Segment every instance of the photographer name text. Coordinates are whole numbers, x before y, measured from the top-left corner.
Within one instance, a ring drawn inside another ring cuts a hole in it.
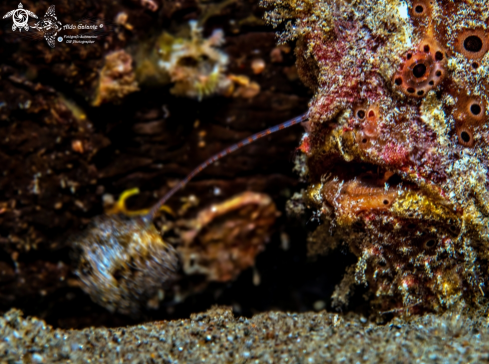
[[[90,29],[94,30],[99,28],[99,26],[97,25],[77,24],[79,25],[71,24],[67,24],[62,26],[64,30],[69,29]]]

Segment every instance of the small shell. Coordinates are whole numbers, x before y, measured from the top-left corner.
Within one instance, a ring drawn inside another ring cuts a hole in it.
[[[74,246],[77,252],[78,266],[76,273],[82,282],[82,289],[91,296],[92,300],[108,309],[112,312],[117,311],[124,314],[136,314],[144,307],[154,308],[158,306],[155,302],[161,296],[160,292],[177,280],[178,260],[176,253],[172,246],[165,244],[157,230],[151,222],[147,223],[140,218],[128,218],[121,215],[104,215],[94,219],[90,228],[74,242]]]

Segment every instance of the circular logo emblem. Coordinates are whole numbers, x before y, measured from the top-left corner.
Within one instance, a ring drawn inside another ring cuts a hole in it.
[[[29,15],[26,10],[22,9],[17,9],[13,14],[12,18],[15,25],[19,28],[24,28],[27,24]]]

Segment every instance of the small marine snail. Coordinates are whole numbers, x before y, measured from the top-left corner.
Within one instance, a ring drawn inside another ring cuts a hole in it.
[[[143,305],[156,307],[165,289],[177,280],[178,264],[177,254],[171,245],[165,243],[152,223],[140,217],[127,217],[121,214],[99,216],[94,219],[88,229],[74,244],[78,259],[78,267],[76,272],[82,283],[83,290],[90,295],[93,301],[107,308],[110,312],[117,311],[124,314],[136,314]]]
[[[88,229],[73,242],[78,263],[76,272],[82,283],[82,289],[91,296],[92,300],[111,311],[116,311],[125,314],[136,314],[143,308],[157,308],[164,295],[164,291],[179,280],[179,258],[174,248],[169,244],[165,243],[153,223],[154,216],[174,194],[183,187],[197,174],[213,162],[262,137],[304,121],[308,117],[304,114],[288,121],[253,135],[211,157],[196,168],[166,194],[145,214],[132,217],[116,213],[99,216],[94,219]]]

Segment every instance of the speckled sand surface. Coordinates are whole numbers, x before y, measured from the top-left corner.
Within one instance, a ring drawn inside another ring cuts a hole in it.
[[[292,314],[271,312],[257,315],[250,319],[236,317],[226,308],[214,308],[204,313],[192,315],[191,319],[157,322],[125,328],[108,329],[104,328],[77,330],[65,330],[53,329],[37,318],[23,318],[20,311],[12,310],[0,319],[0,363],[205,363],[383,363],[480,363],[489,361],[489,321],[486,316],[472,319],[462,315],[448,314],[441,316],[428,315],[405,322],[397,318],[386,325],[372,324],[361,318],[346,319],[338,315],[324,312],[316,313]]]

